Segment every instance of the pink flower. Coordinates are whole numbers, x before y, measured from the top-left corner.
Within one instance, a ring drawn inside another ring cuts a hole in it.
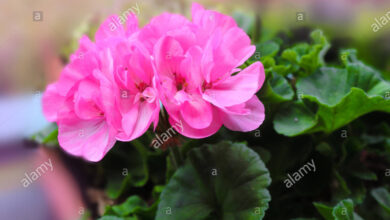
[[[126,29],[119,25],[112,29],[113,22],[117,25],[120,19],[116,16],[111,16],[101,25],[96,34],[96,43],[91,42],[86,36],[81,38],[79,48],[70,58],[70,63],[64,68],[58,81],[48,86],[43,97],[43,111],[48,120],[58,123],[59,130],[58,139],[61,147],[70,154],[83,157],[91,161],[100,161],[113,146],[116,140],[129,141],[141,136],[148,128],[153,121],[156,126],[158,121],[159,105],[156,91],[153,86],[153,71],[150,61],[150,55],[138,40],[138,23],[135,16],[131,14],[128,18]]]
[[[122,20],[117,16],[110,16],[99,28],[95,37],[96,42],[92,42],[85,36],[81,38],[79,48],[70,58],[70,63],[64,68],[58,81],[48,86],[43,98],[43,111],[48,120],[58,123],[59,131],[58,139],[62,148],[72,155],[81,156],[90,161],[100,161],[113,146],[117,140],[130,141],[142,135],[153,123],[155,128],[159,120],[160,100],[169,114],[169,120],[172,125],[182,124],[181,134],[194,138],[202,138],[214,134],[223,125],[234,131],[250,131],[258,128],[264,119],[264,107],[255,94],[262,86],[265,77],[263,64],[256,62],[242,70],[238,68],[254,53],[255,49],[246,33],[240,29],[231,17],[212,11],[206,10],[197,4],[193,4],[191,22],[183,16],[165,13],[155,18],[143,29],[139,29],[137,18],[132,14],[127,19],[126,28],[122,26]]]
[[[255,52],[255,46],[252,46],[249,38],[243,30],[239,28],[231,17],[216,12],[203,9],[200,5],[194,4],[192,10],[192,23],[180,16],[171,14],[164,14],[155,18],[139,32],[149,51],[153,54],[156,79],[156,84],[160,98],[170,117],[169,120],[172,125],[182,122],[184,127],[179,133],[192,138],[201,138],[209,136],[217,132],[222,125],[234,131],[250,131],[258,128],[264,119],[264,107],[255,94],[261,88],[265,77],[263,65],[258,61],[243,70],[238,68]]]

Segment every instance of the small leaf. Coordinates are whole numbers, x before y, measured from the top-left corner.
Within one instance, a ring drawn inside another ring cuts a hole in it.
[[[325,220],[360,220],[361,218],[358,214],[354,213],[354,205],[351,199],[347,199],[340,201],[336,206],[332,207],[331,207],[317,202],[313,203],[317,210]]]
[[[112,206],[113,211],[117,214],[121,216],[126,216],[133,213],[138,209],[147,207],[147,203],[137,196],[130,196],[125,202],[120,205]]]
[[[294,95],[294,92],[287,80],[282,76],[278,74],[274,73],[272,77],[268,78],[268,79],[264,87],[262,88],[260,96],[262,101],[266,102],[277,103],[288,101],[293,99]]]
[[[371,194],[375,199],[386,211],[390,213],[390,194],[386,188],[381,187],[379,188],[378,188],[371,190]]]
[[[317,210],[321,215],[321,216],[325,218],[325,220],[333,220],[333,213],[332,215],[333,208],[325,205],[321,203],[313,202],[315,203],[313,203]]]
[[[338,203],[333,209],[332,213],[336,220],[352,220],[354,219],[353,212],[353,202],[349,198]]]
[[[283,51],[281,57],[286,60],[300,67],[301,71],[293,71],[299,73],[296,75],[306,76],[311,74],[318,68],[324,65],[324,57],[330,46],[326,38],[323,34],[323,32],[319,30],[316,30],[311,33],[310,37],[311,37],[313,42],[312,44],[304,43],[300,43],[294,46]]]
[[[40,144],[43,144],[47,146],[59,146],[58,139],[58,128],[56,124],[54,123],[51,124],[41,131],[34,135],[33,135],[32,139]]]

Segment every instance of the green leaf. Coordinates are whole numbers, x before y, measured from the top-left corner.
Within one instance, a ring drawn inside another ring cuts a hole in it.
[[[315,71],[319,67],[324,66],[324,57],[330,46],[326,38],[323,34],[323,32],[319,30],[314,30],[310,36],[313,42],[312,44],[304,43],[300,43],[291,48],[289,48],[283,51],[281,57],[286,60],[290,62],[299,66],[303,70],[297,75],[309,75]]]
[[[316,147],[316,151],[317,151],[323,155],[334,158],[335,156],[335,154],[332,148],[329,144],[325,142],[323,142],[319,143]]]
[[[259,52],[261,58],[266,57],[274,57],[278,52],[280,48],[278,44],[272,41],[267,41],[267,42],[256,44],[256,52]]]
[[[147,207],[147,203],[137,196],[130,196],[125,202],[120,205],[112,206],[113,211],[117,214],[121,216],[126,216],[133,213],[137,210],[142,208]]]
[[[299,63],[298,59],[298,55],[297,51],[296,51],[292,49],[288,49],[284,50],[281,56],[283,58],[291,62],[291,63],[295,63],[297,64]]]
[[[371,190],[371,194],[380,205],[389,213],[390,213],[390,194],[386,188],[381,187],[379,188],[378,188]]]
[[[378,180],[377,179],[377,175],[373,172],[364,167],[360,166],[356,167],[351,168],[350,172],[353,176],[363,180],[374,181]]]
[[[288,136],[295,136],[301,134],[310,129],[314,127],[317,123],[316,115],[306,106],[301,102],[296,102],[292,103],[289,103],[281,107],[275,116],[274,125],[275,130],[279,133]]]
[[[175,173],[161,195],[161,201],[159,205],[156,220],[173,219],[179,219],[183,220],[190,219],[194,220],[203,219],[262,219],[268,206],[270,199],[270,195],[267,189],[271,181],[268,171],[258,154],[243,144],[234,144],[230,142],[222,142],[216,145],[209,145],[191,150],[188,155],[185,165],[178,169]]]
[[[354,205],[352,200],[350,199],[346,199],[341,201],[336,205],[337,206],[332,207],[319,203],[313,202],[315,203],[313,203],[317,210],[325,220],[358,220],[362,219],[358,214],[354,213]]]
[[[343,66],[347,66],[348,63],[358,62],[357,55],[357,51],[354,49],[348,49],[346,50],[342,50],[340,53],[340,58],[342,62],[345,65]]]
[[[266,82],[261,91],[260,97],[262,101],[267,102],[275,103],[279,103],[287,101],[292,100],[294,96],[294,92],[287,80],[282,76],[278,74],[275,73],[271,75],[273,76],[268,78]]]
[[[58,139],[58,128],[56,124],[54,123],[51,124],[41,131],[32,136],[32,140],[36,141],[37,143],[46,145],[47,146],[59,146]]]
[[[321,203],[313,202],[315,203],[313,203],[317,210],[325,220],[333,220],[333,213],[332,215],[333,208],[325,205]]]
[[[348,186],[346,181],[345,180],[340,174],[337,170],[334,170],[334,175],[336,179],[337,180],[340,187],[340,192],[344,197],[350,195],[351,193],[351,191]]]
[[[155,200],[155,201],[152,205],[148,207],[146,202],[139,197],[139,196],[134,195],[129,197],[128,197],[126,201],[121,204],[112,206],[107,206],[104,215],[105,216],[127,217],[132,217],[136,219],[141,219],[146,220],[153,219],[156,213],[157,208],[158,200]]]
[[[353,214],[353,204],[352,200],[348,199],[340,202],[334,207],[332,213],[336,220],[352,220],[354,219]]]
[[[279,65],[273,65],[272,70],[278,74],[282,76],[287,76],[289,73],[294,71],[293,68],[294,67],[290,64],[281,64]]]
[[[390,87],[390,83],[380,78],[379,74],[375,71],[361,63],[351,63],[344,69],[324,67],[312,75],[298,80],[297,85],[297,90],[304,103],[296,103],[292,105],[287,109],[283,108],[277,114],[275,118],[274,125],[277,132],[288,136],[296,136],[301,134],[310,133],[321,131],[326,133],[330,133],[344,126],[359,117],[367,113],[375,111],[382,111],[390,113],[390,100],[384,96]],[[316,111],[310,103],[314,103],[318,109]],[[298,126],[293,124],[298,121]]]

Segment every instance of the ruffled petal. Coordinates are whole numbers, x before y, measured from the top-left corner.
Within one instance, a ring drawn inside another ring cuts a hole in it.
[[[229,130],[246,132],[251,131],[256,129],[263,123],[265,116],[265,111],[264,106],[256,96],[253,96],[250,100],[246,102],[244,106],[240,105],[240,106],[231,107],[221,110],[222,114],[224,115],[222,120],[225,127],[231,129]]]
[[[45,93],[43,95],[42,100],[42,104],[43,112],[45,116],[48,121],[55,122],[57,119],[58,113],[62,106],[64,101],[65,101],[65,97],[60,95],[57,90],[57,83],[54,83],[49,85],[46,89]]]
[[[153,48],[154,48],[158,40],[167,33],[171,32],[170,31],[179,29],[189,24],[190,24],[189,20],[183,16],[175,14],[168,13],[164,13],[160,15],[153,18],[147,25],[143,27],[139,34],[139,38],[150,52],[153,52]]]
[[[201,129],[209,127],[213,119],[213,111],[212,107],[209,103],[199,98],[184,102],[181,106],[180,112],[182,117],[185,121],[187,123],[191,125],[191,127],[198,129]]]
[[[232,52],[233,55],[235,60],[234,64],[236,68],[237,67],[241,65],[255,53],[256,47],[253,45],[251,45],[251,41],[249,37],[241,28],[235,27],[230,29],[223,35],[223,37],[222,44],[224,48],[231,52]]]
[[[146,132],[146,131],[150,126],[153,121],[156,121],[156,115],[158,118],[158,114],[156,114],[156,111],[159,111],[159,106],[154,103],[149,103],[144,101],[137,104],[138,109],[137,110],[137,114],[131,114],[130,112],[124,115],[124,123],[128,123],[132,123],[132,125],[127,127],[132,128],[131,132],[130,130],[125,132],[130,134],[122,134],[118,136],[117,137],[118,140],[125,141],[129,141],[135,139],[139,137]],[[128,125],[124,124],[124,127]]]
[[[124,22],[122,18],[120,18],[116,15],[111,15],[104,21],[98,29],[95,35],[95,39],[97,43],[103,42],[105,40],[111,37],[118,37],[125,36],[125,32],[123,26]]]
[[[217,110],[213,108],[213,120],[208,127],[202,129],[198,129],[194,128],[183,119],[179,117],[179,118],[180,119],[176,120],[170,115],[169,120],[170,124],[181,134],[187,137],[192,138],[199,139],[208,137],[214,134],[219,130],[222,125],[222,122],[219,115],[218,116]]]
[[[236,75],[228,78],[220,83],[214,86],[210,89],[204,91],[203,98],[208,101],[219,107],[226,106],[231,106],[239,104],[247,101],[258,91],[259,85],[263,83],[263,79],[260,81],[260,74],[262,67],[263,69],[261,62],[256,62],[251,65]]]
[[[89,120],[82,120],[76,117],[70,117],[72,118],[65,119],[58,123],[59,129],[59,133],[58,138],[60,146],[68,153],[77,156],[81,156],[90,161],[100,161],[108,151],[112,148],[115,143],[115,133],[108,126],[103,119]]]
[[[159,72],[159,74],[166,75],[172,75],[173,77],[173,74],[179,73],[180,69],[180,64],[181,62],[184,58],[184,51],[179,42],[174,39],[174,38],[168,36],[160,39],[157,43],[154,51],[156,67]]]

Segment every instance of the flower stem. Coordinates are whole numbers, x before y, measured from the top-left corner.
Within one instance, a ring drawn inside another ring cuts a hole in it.
[[[178,163],[174,152],[172,147],[169,147],[169,156],[171,160],[173,166],[176,171],[178,168]]]
[[[168,147],[169,149],[170,155],[173,166],[174,164],[175,169],[176,169],[181,166],[183,162],[182,159],[180,151],[178,147],[179,146],[170,146]]]

